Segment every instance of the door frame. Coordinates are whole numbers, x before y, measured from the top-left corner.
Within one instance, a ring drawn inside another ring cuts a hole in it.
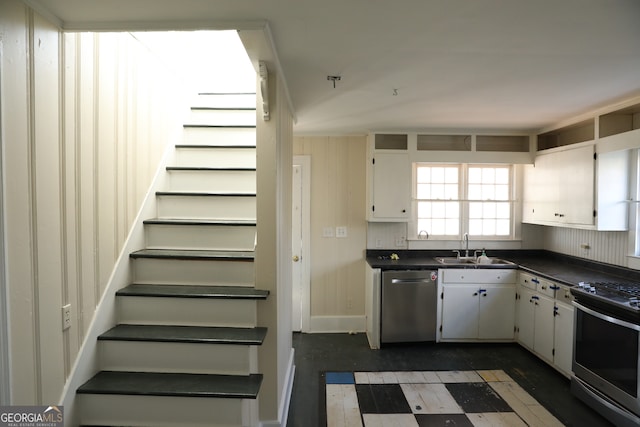
[[[294,155],[292,165],[300,166],[301,170],[301,183],[302,189],[301,212],[301,235],[302,243],[301,266],[300,270],[301,274],[300,292],[301,306],[301,332],[310,332],[310,314],[311,310],[310,305],[311,300],[310,295],[310,276],[311,250],[310,237],[311,223],[310,219],[311,199],[311,157],[308,155]]]
[[[5,221],[6,215],[4,189],[4,148],[5,146],[3,113],[4,101],[0,96],[0,376],[4,379],[0,384],[0,406],[8,406],[11,402],[10,386],[11,376],[9,352],[9,316],[8,293],[6,270],[5,227]],[[1,89],[3,86],[3,42],[0,40],[0,94],[4,92]]]

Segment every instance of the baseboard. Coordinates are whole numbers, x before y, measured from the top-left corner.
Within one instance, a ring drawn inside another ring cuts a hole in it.
[[[262,421],[259,423],[259,427],[286,427],[288,419],[288,415],[292,394],[295,371],[294,357],[295,353],[295,349],[292,348],[291,351],[284,383],[285,385],[282,391],[282,395],[280,400],[279,415],[278,413],[279,420],[269,421]]]
[[[312,333],[347,333],[364,332],[366,329],[366,317],[363,315],[359,316],[311,316],[309,332]]]

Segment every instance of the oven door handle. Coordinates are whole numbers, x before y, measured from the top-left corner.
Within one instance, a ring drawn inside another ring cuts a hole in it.
[[[607,315],[594,310],[579,303],[573,300],[573,305],[578,309],[584,312],[607,322],[616,324],[633,330],[640,331],[640,325],[632,323],[613,317]]]

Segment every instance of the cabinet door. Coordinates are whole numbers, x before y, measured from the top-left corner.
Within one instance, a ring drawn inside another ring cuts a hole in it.
[[[408,158],[408,154],[404,153],[382,153],[376,152],[374,156],[373,171],[373,181],[372,196],[371,217],[375,219],[400,220],[407,220],[410,216],[411,182],[411,169]]]
[[[574,307],[570,305],[556,302],[555,309],[554,342],[554,363],[558,369],[568,376],[572,373],[572,369],[573,336],[574,318]]]
[[[442,312],[442,339],[476,339],[478,336],[479,300],[478,285],[455,284],[457,285],[445,285],[443,289]]]
[[[554,331],[554,300],[537,293],[533,296],[535,309],[534,336],[534,351],[541,357],[552,363],[553,361]]]
[[[562,173],[558,178],[563,180],[562,190],[558,206],[559,211],[563,213],[562,222],[570,224],[589,225],[594,225],[594,215],[593,217],[595,184],[594,178],[595,170],[594,147],[590,145],[569,150],[558,153],[558,170]]]
[[[480,287],[479,293],[480,299],[478,339],[484,339],[506,340],[514,338],[515,308],[515,286],[511,285],[488,285]]]
[[[533,351],[534,339],[535,306],[533,296],[536,295],[534,291],[523,286],[519,286],[519,293],[520,297],[517,303],[517,316],[518,338],[518,342],[527,348]]]

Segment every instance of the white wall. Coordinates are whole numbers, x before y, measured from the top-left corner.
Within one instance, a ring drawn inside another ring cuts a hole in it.
[[[4,277],[9,302],[10,378],[2,378],[3,383],[10,381],[11,404],[56,404],[120,251],[170,137],[168,100],[174,95],[167,91],[171,77],[152,56],[127,34],[64,34],[18,0],[3,0],[0,5],[2,131],[5,241],[6,253]],[[72,327],[62,331],[61,308],[65,303],[72,306]]]
[[[366,210],[366,136],[353,136],[349,137],[294,137],[294,154],[299,155],[309,155],[311,159],[311,285],[311,311],[310,328],[312,332],[344,332],[352,330],[364,330],[364,289],[367,233]],[[335,238],[335,227],[347,226],[347,238]],[[325,228],[333,230],[333,237],[324,237]]]

